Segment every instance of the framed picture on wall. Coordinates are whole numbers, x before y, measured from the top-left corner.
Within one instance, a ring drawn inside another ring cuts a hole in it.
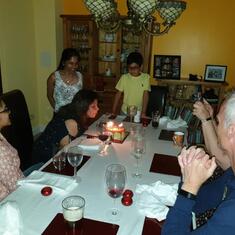
[[[218,82],[225,82],[227,67],[228,66],[222,65],[206,65],[204,79],[205,81]]]
[[[178,80],[180,79],[181,65],[181,56],[177,55],[154,55],[154,66],[153,77],[156,79],[171,79]]]

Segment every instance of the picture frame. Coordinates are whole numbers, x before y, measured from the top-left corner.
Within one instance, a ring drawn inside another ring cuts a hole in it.
[[[181,69],[181,56],[179,55],[154,55],[153,77],[157,80],[158,79],[169,79],[178,80],[180,79]]]
[[[227,66],[225,65],[211,65],[207,64],[205,68],[205,70],[204,81],[213,82],[225,82],[226,74],[227,70]]]

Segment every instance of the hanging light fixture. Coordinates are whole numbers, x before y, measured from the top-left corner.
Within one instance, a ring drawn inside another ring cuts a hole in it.
[[[167,33],[172,26],[175,25],[175,21],[179,18],[181,14],[186,8],[186,2],[178,0],[127,0],[128,13],[126,17],[120,17],[117,8],[117,3],[113,0],[83,0],[86,6],[93,16],[96,23],[99,28],[107,32],[113,32],[117,31],[120,25],[122,24],[133,32],[138,33],[144,31],[154,36],[158,36]],[[159,22],[157,19],[157,17],[162,19]]]

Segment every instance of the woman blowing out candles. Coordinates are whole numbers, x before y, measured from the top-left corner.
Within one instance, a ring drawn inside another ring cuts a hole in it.
[[[71,103],[64,106],[59,109],[58,113],[56,113],[43,132],[36,141],[34,145],[33,152],[33,157],[35,162],[45,162],[49,160],[58,150],[69,144],[71,140],[81,135],[85,131],[88,126],[88,119],[95,118],[99,110],[98,105],[98,97],[96,93],[92,91],[88,90],[80,90],[74,97]]]
[[[23,177],[24,177],[22,172],[20,169],[20,160],[18,155],[17,150],[12,147],[3,136],[0,132],[0,201],[4,198],[10,193],[15,190],[17,180]],[[9,117],[10,111],[5,104],[1,98],[0,101],[0,130],[5,127],[11,125],[11,122]]]

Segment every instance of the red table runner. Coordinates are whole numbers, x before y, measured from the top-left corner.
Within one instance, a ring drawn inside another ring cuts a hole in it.
[[[84,218],[76,223],[75,228],[69,227],[68,223],[64,220],[63,215],[62,213],[58,213],[47,227],[42,234],[45,235],[93,235],[97,234],[98,235],[116,235],[119,228],[119,226],[115,224],[111,224],[103,222]]]
[[[60,172],[54,168],[54,167],[52,162],[41,171],[52,173],[65,175],[72,176],[73,176],[74,172],[74,168],[67,162],[69,161],[66,161],[66,167],[62,170]],[[77,167],[77,172],[90,158],[90,156],[83,156],[83,160],[81,164]]]
[[[146,217],[145,220],[143,228],[142,235],[153,235],[151,234],[157,235],[161,235],[161,229],[163,225],[164,221],[164,220],[160,222],[158,220],[149,218]]]
[[[161,130],[160,134],[159,135],[159,139],[162,140],[172,141],[173,135],[174,135],[174,131],[170,130],[163,130],[165,129]]]
[[[150,169],[150,172],[160,173],[165,174],[179,176],[181,176],[181,172],[177,157],[161,154],[159,154],[155,153],[154,155]]]

